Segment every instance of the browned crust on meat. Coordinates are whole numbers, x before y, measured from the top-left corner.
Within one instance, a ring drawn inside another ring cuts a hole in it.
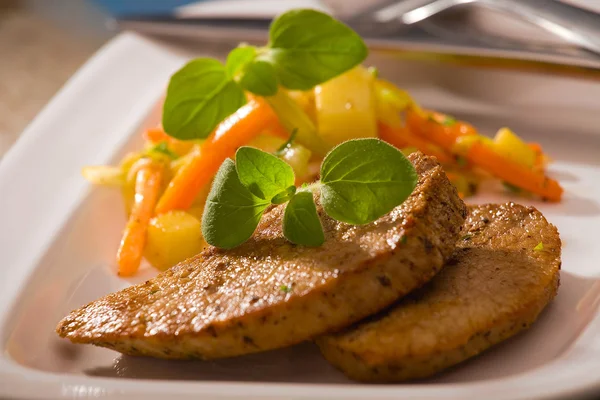
[[[557,293],[559,282],[561,244],[557,229],[546,221],[542,214],[532,207],[510,204],[502,205],[472,206],[463,230],[463,236],[452,259],[439,275],[423,288],[405,298],[396,306],[376,318],[340,333],[321,337],[317,341],[325,358],[352,379],[371,382],[390,382],[427,377],[476,355],[496,344],[528,328]],[[540,252],[533,249],[540,241],[545,248]]]
[[[332,220],[318,207],[327,242],[317,249],[291,245],[281,235],[281,217],[284,207],[278,206],[266,214],[253,238],[237,248],[226,251],[211,248],[147,282],[106,296],[72,312],[57,327],[58,334],[76,343],[89,343],[110,348],[130,355],[146,355],[164,358],[211,358],[226,357],[287,346],[348,325],[384,308],[403,295],[427,281],[436,273],[451,254],[467,210],[436,160],[417,153],[410,157],[419,174],[419,182],[416,189],[406,202],[374,223],[362,226],[352,226]]]

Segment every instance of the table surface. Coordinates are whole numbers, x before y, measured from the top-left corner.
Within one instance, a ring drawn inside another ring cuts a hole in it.
[[[0,157],[7,151],[27,125],[68,79],[92,54],[115,34],[115,30],[110,29],[109,20],[103,13],[85,1],[73,0],[56,1],[38,0],[21,1],[1,0],[0,5],[0,63]]]

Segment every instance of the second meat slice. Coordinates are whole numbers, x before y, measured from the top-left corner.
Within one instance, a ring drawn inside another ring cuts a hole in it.
[[[471,207],[454,254],[442,271],[425,286],[405,297],[393,307],[354,326],[337,333],[323,336],[317,342],[325,358],[352,379],[369,382],[395,382],[428,377],[473,357],[528,328],[557,293],[560,277],[561,255],[561,242],[557,229],[535,208],[508,203],[503,205],[491,204]]]

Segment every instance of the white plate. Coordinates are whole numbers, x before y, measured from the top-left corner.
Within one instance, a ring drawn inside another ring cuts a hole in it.
[[[73,345],[57,337],[53,327],[71,309],[132,283],[115,277],[112,262],[124,219],[117,192],[91,187],[79,176],[82,165],[116,162],[125,151],[139,144],[139,128],[164,89],[169,76],[188,56],[132,34],[122,34],[91,59],[40,114],[0,164],[0,397],[23,398],[61,398],[94,397],[161,399],[165,398],[240,399],[501,399],[571,398],[600,389],[600,316],[597,309],[600,299],[600,248],[597,237],[600,220],[600,83],[514,72],[476,69],[414,61],[398,61],[388,54],[372,57],[384,75],[395,79],[425,103],[468,118],[484,129],[496,129],[502,124],[509,124],[528,139],[539,141],[556,157],[551,171],[564,183],[567,193],[561,205],[519,200],[538,206],[559,229],[564,240],[562,283],[559,294],[532,329],[487,353],[432,380],[398,385],[361,385],[349,381],[322,360],[311,344],[235,359],[212,362],[173,362],[125,357],[106,349]],[[506,201],[502,194],[491,192],[477,201]],[[149,269],[139,280],[153,273]]]

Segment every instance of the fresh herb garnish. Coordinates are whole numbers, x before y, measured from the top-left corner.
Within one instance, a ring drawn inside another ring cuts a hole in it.
[[[303,185],[298,191],[294,185],[294,171],[284,162],[270,154],[254,148],[242,147],[236,153],[236,163],[229,159],[224,162],[216,176],[207,200],[202,222],[202,230],[207,243],[222,248],[232,248],[249,239],[258,225],[263,212],[271,204],[286,204],[282,224],[283,235],[292,243],[308,246],[320,246],[326,240],[314,201],[313,189],[320,187],[320,201],[325,212],[334,219],[356,225],[372,222],[402,203],[413,191],[417,181],[417,175],[413,166],[399,150],[379,139],[355,139],[343,143],[334,148],[325,158],[321,167],[321,182],[307,186]]]
[[[276,94],[278,90],[278,81],[275,69],[271,63],[259,60],[254,60],[247,64],[239,77],[238,82],[241,87],[248,91],[261,96],[272,96]]]
[[[366,70],[375,78],[378,78],[379,76],[379,71],[377,67],[371,66]]]
[[[454,117],[446,115],[442,121],[441,122],[442,125],[447,126],[452,126],[457,123],[457,121]]]
[[[285,285],[281,285],[280,287],[280,291],[281,291],[287,294],[288,292],[289,294],[292,290],[293,289],[289,286]]]
[[[274,20],[270,28],[268,46],[258,48],[243,44],[229,54],[225,65],[215,59],[199,58],[190,62],[172,76],[168,89],[163,111],[163,127],[169,135],[182,140],[204,138],[210,134],[219,123],[245,103],[244,89],[260,96],[269,96],[271,102],[278,100],[272,98],[278,91],[279,86],[289,89],[306,90],[337,76],[361,63],[367,56],[367,47],[359,35],[347,26],[326,14],[311,9],[300,9],[286,12]]]
[[[321,202],[327,214],[337,220],[357,225],[364,224],[375,220],[390,211],[408,197],[416,185],[417,175],[410,161],[397,149],[380,140],[350,140],[335,148],[324,160],[321,166]]]
[[[461,167],[465,167],[468,165],[468,161],[465,157],[461,156],[457,156],[456,159],[457,164]]]
[[[323,229],[320,221],[314,201],[312,192],[306,191],[300,191],[294,195],[287,205],[285,211],[282,225],[283,235],[291,242],[313,247],[317,247],[323,244],[325,240]]]
[[[237,48],[233,49],[228,55],[226,62],[226,68],[228,75],[231,79],[235,80],[238,74],[241,73],[242,69],[254,59],[256,55],[257,51],[256,47],[245,44],[240,44]]]
[[[453,117],[448,115],[444,115],[442,119],[433,114],[429,114],[428,116],[428,120],[444,126],[451,126],[457,123],[457,120]]]
[[[473,236],[472,234],[468,233],[469,234],[465,234],[462,238],[463,241],[467,241],[471,239]]]
[[[276,151],[275,154],[276,156],[280,156],[284,154],[285,150],[289,148],[293,143],[295,139],[298,132],[298,129],[294,129],[290,135],[290,136],[287,141],[282,144]]]
[[[296,192],[297,188],[294,186],[289,186],[288,188],[283,191],[272,197],[271,202],[272,204],[276,205],[285,203],[292,199],[292,198]]]
[[[148,152],[151,153],[159,153],[167,156],[172,159],[177,159],[179,156],[175,153],[169,149],[167,141],[163,141],[150,148]]]
[[[208,58],[200,58],[190,62],[172,76],[170,80],[164,105],[162,123],[166,133],[180,140],[189,140],[207,137],[217,124],[244,104],[246,100],[242,88],[233,81],[228,75],[224,65],[219,61]]]
[[[236,154],[236,165],[237,173],[241,183],[251,191],[255,195],[270,202],[272,198],[280,193],[285,192],[289,187],[294,185],[295,179],[293,170],[290,165],[271,154],[252,147],[241,147]]]
[[[222,248],[233,248],[247,240],[253,233],[265,210],[271,203],[254,195],[239,179],[235,164],[231,159],[226,159],[221,166],[215,177],[214,181],[207,199],[202,219],[202,232],[205,239],[208,243],[215,244]]]
[[[269,38],[269,45],[264,49],[259,49],[259,59],[270,61],[276,71],[276,75],[282,86],[296,90],[306,90],[337,76],[361,63],[366,57],[368,52],[367,48],[361,37],[349,27],[326,14],[310,9],[298,9],[286,12],[274,20],[270,27]]]
[[[522,189],[510,183],[503,181],[502,183],[505,189],[512,193],[518,194],[522,192]]]

